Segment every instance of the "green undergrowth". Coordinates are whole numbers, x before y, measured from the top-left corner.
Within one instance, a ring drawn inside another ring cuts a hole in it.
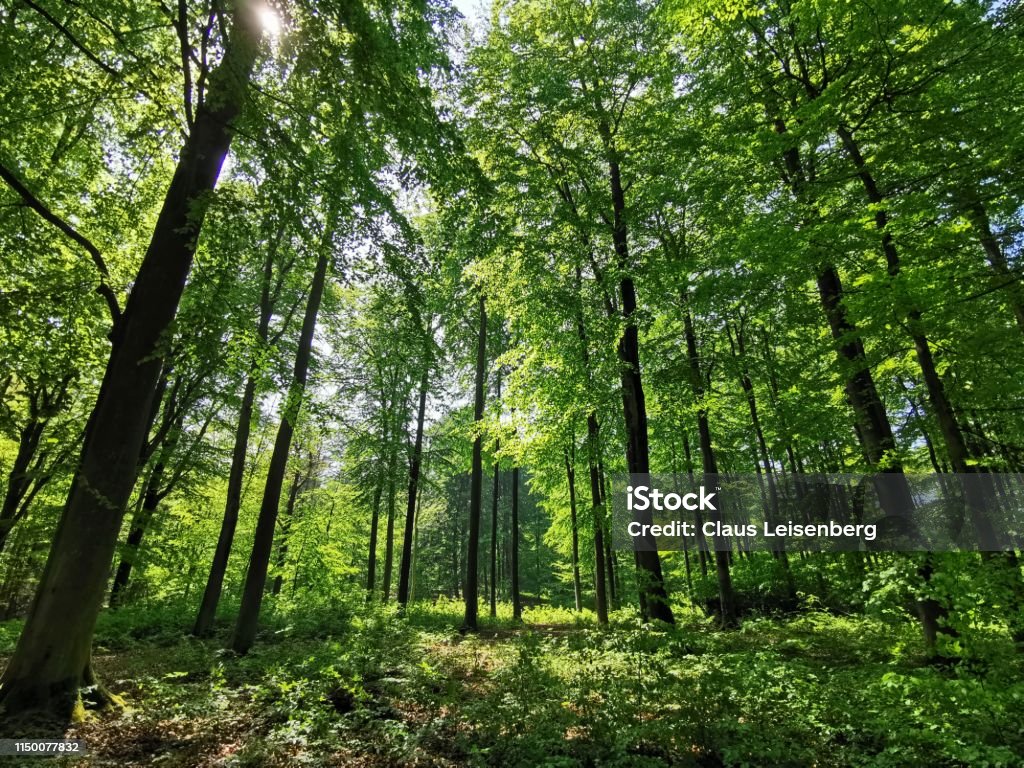
[[[914,624],[813,611],[791,619],[748,618],[739,629],[724,632],[699,614],[680,612],[678,627],[667,631],[644,626],[630,612],[615,613],[612,630],[598,630],[591,616],[553,608],[526,609],[522,623],[502,604],[495,620],[482,615],[479,634],[460,634],[457,604],[418,605],[401,618],[394,609],[339,606],[333,617],[321,610],[271,614],[252,652],[241,657],[224,650],[229,628],[206,640],[182,637],[189,622],[172,609],[127,610],[103,616],[97,634],[96,668],[108,685],[129,700],[131,709],[118,718],[93,720],[71,732],[91,745],[90,765],[250,766],[301,765],[656,766],[1011,766],[1024,764],[1024,665],[1009,645],[994,635],[983,662],[936,670],[921,663]],[[0,634],[8,649],[17,627],[7,623]]]

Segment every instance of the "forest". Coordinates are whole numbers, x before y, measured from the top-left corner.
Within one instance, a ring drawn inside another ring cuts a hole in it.
[[[230,0],[0,0],[0,738],[10,764],[96,766],[1024,766],[1024,17],[1024,5],[1010,0]],[[839,507],[861,520],[864,482],[876,482],[878,508],[906,539],[951,508],[961,546],[752,547],[742,536],[716,535],[677,547],[638,546],[617,521],[622,477],[655,476],[679,487],[743,476],[766,524],[794,499],[808,521]],[[66,745],[46,756],[15,751],[31,739]],[[807,491],[818,477],[832,478],[833,497]]]

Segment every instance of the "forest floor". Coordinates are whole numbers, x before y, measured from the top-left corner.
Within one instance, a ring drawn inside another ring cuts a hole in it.
[[[485,620],[478,635],[459,635],[457,604],[418,607],[404,620],[387,609],[353,610],[344,616],[304,615],[273,618],[248,656],[223,651],[226,634],[202,641],[185,636],[186,618],[164,609],[128,609],[101,617],[94,664],[105,683],[130,705],[120,716],[96,716],[66,732],[88,743],[89,756],[72,761],[32,759],[29,765],[124,766],[516,766],[781,766],[1024,765],[1024,663],[1001,636],[984,639],[978,659],[953,668],[933,669],[921,663],[914,623],[815,612],[790,619],[753,619],[726,633],[698,614],[683,614],[678,628],[658,632],[621,613],[610,632],[602,630],[562,609],[528,609],[525,624],[512,623],[503,605],[499,620]],[[0,626],[0,641],[7,653],[19,627],[13,621]]]

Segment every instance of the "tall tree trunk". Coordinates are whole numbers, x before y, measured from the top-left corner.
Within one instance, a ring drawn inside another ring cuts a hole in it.
[[[415,523],[422,457],[422,449],[426,404],[429,382],[430,363],[428,358],[424,363],[424,370],[421,378],[418,403],[416,431],[414,441],[413,452],[410,463],[409,483],[405,524],[397,600],[402,607],[409,601],[413,556]]]
[[[571,533],[571,562],[573,577],[575,608],[577,612],[582,611],[582,601],[579,559],[579,543],[576,500],[574,459],[575,455],[575,445],[571,451],[565,451],[565,461],[570,503]]]
[[[756,440],[756,448],[758,459],[756,463],[757,473],[760,478],[762,463],[768,488],[768,503],[766,509],[766,519],[771,524],[776,523],[779,512],[779,497],[774,466],[769,454],[760,419],[753,383],[750,376],[746,352],[746,342],[744,324],[742,318],[736,332],[736,342],[741,371],[741,386],[745,393]],[[781,540],[773,543],[773,554],[779,561],[784,569],[787,593],[790,600],[795,602],[797,598],[796,586],[790,568],[788,557],[784,544]]]
[[[844,378],[847,399],[854,413],[857,436],[863,447],[868,464],[891,476],[876,486],[880,504],[890,518],[900,524],[908,534],[913,534],[911,515],[914,508],[913,500],[898,457],[892,428],[866,359],[864,345],[857,329],[847,316],[843,286],[838,272],[831,263],[824,261],[817,268],[817,285],[821,304],[835,342],[841,370],[846,371]],[[808,193],[808,179],[798,147],[794,146],[783,151],[782,158],[786,173],[784,179],[797,202],[805,207],[809,218],[821,217]],[[769,106],[769,115],[778,134],[787,134],[786,125],[782,119],[772,115]]]
[[[29,469],[33,459],[36,455],[45,425],[40,419],[30,418],[19,432],[18,449],[10,472],[0,513],[0,553],[4,549],[11,530],[17,521],[22,500],[28,491],[31,481]]]
[[[281,519],[275,570],[277,571],[270,591],[273,596],[279,595],[283,584],[283,572],[287,559],[291,527],[294,520],[296,501],[304,485],[305,481],[300,472],[296,472],[289,490],[286,504],[284,517]]]
[[[489,611],[492,618],[497,616],[496,606],[497,600],[497,585],[499,576],[497,569],[498,539],[498,518],[500,487],[500,461],[496,459],[494,463],[493,472],[491,517],[490,568],[491,578],[490,582]],[[495,450],[496,454],[500,449],[500,441],[496,439]]]
[[[371,528],[370,532],[366,588],[366,597],[367,601],[371,600],[375,589],[380,503],[382,497],[384,480],[378,471],[375,485],[371,513]]]
[[[467,631],[476,631],[478,623],[478,563],[480,524],[482,500],[482,436],[478,430],[473,445],[470,490],[467,551],[464,595],[465,609],[463,628]],[[477,429],[481,428],[484,415],[484,398],[487,358],[487,316],[484,296],[481,292],[479,299],[479,325],[477,345],[476,375],[474,401],[474,421]]]
[[[618,558],[618,553],[612,549],[611,517],[609,513],[608,497],[608,486],[606,481],[600,444],[596,450],[597,459],[597,468],[599,481],[600,501],[605,524],[604,538],[605,548],[605,560],[607,568],[608,604],[610,609],[617,609],[620,605],[619,600],[622,592],[621,581],[621,568]]]
[[[611,149],[611,141],[604,126],[603,137],[609,155],[608,164],[613,213],[612,237],[618,268],[622,273],[619,285],[621,312],[626,324],[618,345],[623,406],[627,443],[626,457],[629,475],[644,475],[650,473],[647,414],[640,367],[638,330],[634,316],[637,309],[637,299],[634,281],[629,274],[631,269],[625,213],[625,200],[618,161]],[[641,607],[645,619],[656,619],[672,624],[674,619],[664,582],[659,554],[654,550],[636,552]],[[653,521],[651,512],[640,512],[640,523],[649,524]]]
[[[520,592],[519,565],[519,466],[514,466],[512,470],[511,509],[510,535],[511,539],[511,587],[514,619],[521,620],[522,616],[522,604]]]
[[[691,315],[688,309],[684,309],[684,329],[691,383],[694,399],[697,405],[698,432],[705,483],[718,483],[718,469],[712,441],[706,404],[702,370],[696,344],[696,338]],[[732,625],[739,619],[731,582],[730,563],[730,554],[721,536],[714,536],[715,560],[720,602],[721,620],[723,625]],[[721,514],[716,509],[711,516],[712,520],[721,520]],[[703,526],[699,519],[697,525]]]
[[[996,288],[1005,289],[1006,297],[1019,330],[1024,331],[1024,294],[1020,280],[1011,269],[997,239],[992,230],[987,210],[974,190],[961,192],[958,201],[976,236],[984,251],[993,274],[993,283]]]
[[[109,598],[109,606],[113,609],[120,605],[124,592],[127,587],[138,552],[145,532],[161,498],[160,487],[165,469],[164,461],[160,459],[153,468],[147,481],[142,504],[138,509],[138,515],[133,519],[126,542],[126,548],[115,574]]]
[[[844,381],[847,398],[855,417],[856,433],[868,464],[891,477],[876,485],[881,506],[892,519],[905,521],[906,533],[912,533],[910,515],[914,506],[909,486],[903,477],[903,466],[897,455],[894,434],[867,362],[864,346],[855,326],[848,319],[844,302],[844,291],[838,272],[829,264],[819,271],[817,282],[821,304],[828,321],[842,369],[847,371]]]
[[[241,602],[239,614],[231,646],[237,653],[247,653],[255,637],[273,543],[283,482],[293,435],[305,391],[316,321],[324,289],[329,261],[330,237],[325,237],[320,250],[308,298],[297,350],[293,374],[287,397],[282,406],[282,415],[269,467]]]
[[[608,624],[608,589],[615,586],[606,581],[605,566],[611,567],[610,560],[607,555],[604,531],[606,517],[602,497],[602,479],[598,469],[600,445],[600,426],[595,412],[591,410],[587,417],[587,453],[590,484],[595,554],[595,606],[599,625],[603,626]],[[576,322],[583,366],[587,378],[588,388],[593,385],[593,380],[590,361],[589,342],[584,319],[583,303],[579,296],[582,289],[582,269],[577,265],[576,272],[577,310]]]
[[[605,534],[606,517],[601,486],[602,482],[597,457],[600,441],[600,426],[595,413],[591,411],[587,417],[588,433],[588,463],[594,531],[595,566],[595,606],[598,617],[598,623],[603,626],[608,624],[609,589],[614,591],[614,584],[611,574],[610,541],[606,541]],[[606,580],[606,566],[608,571]]]
[[[204,593],[192,633],[198,637],[207,636],[212,632],[238,520],[258,378],[256,371],[250,370],[247,376],[240,405],[229,473],[226,499],[222,522]],[[273,272],[274,250],[269,249],[264,262],[257,330],[257,342],[262,347],[267,343],[269,336],[269,327],[272,315],[271,284]]]
[[[969,451],[936,367],[930,344],[922,328],[920,308],[911,305],[907,310],[908,325],[933,415],[936,419],[945,443],[948,457],[954,472],[963,475],[971,473]],[[850,129],[840,124],[838,132],[844,148],[860,179],[868,200],[875,208],[874,216],[876,227],[881,234],[881,242],[889,276],[894,279],[901,274],[901,263],[896,244],[889,229],[889,215],[885,204],[886,200],[868,166]],[[967,482],[964,487],[964,494],[972,524],[979,543],[984,550],[996,549],[996,537],[986,510],[986,502],[981,483]]]
[[[137,478],[137,462],[161,366],[158,344],[176,313],[194,255],[203,220],[206,194],[215,186],[232,138],[232,123],[241,111],[258,51],[261,29],[254,3],[244,2],[238,4],[224,55],[210,79],[208,97],[198,109],[125,310],[112,335],[112,349],[79,462],[30,614],[0,683],[0,703],[8,717],[36,708],[66,720],[80,706],[82,685],[95,685],[93,699],[104,705],[114,701],[97,683],[90,664],[91,643],[126,503]]]
[[[408,600],[414,602],[417,597],[416,562],[419,550],[419,528],[418,521],[422,510],[423,496],[423,490],[425,483],[418,483],[417,502],[414,518],[414,529],[413,544],[410,556],[409,581]]]
[[[498,536],[498,515],[500,488],[500,461],[496,458],[494,464],[493,473],[491,520],[490,565],[490,573],[491,577],[490,584],[489,609],[491,618],[496,617],[497,588],[498,578],[497,564]],[[496,399],[500,402],[501,394],[501,370],[497,372]],[[496,456],[500,449],[500,440],[496,440],[495,447]]]
[[[383,603],[389,602],[392,582],[394,550],[394,537],[396,494],[396,470],[398,446],[397,441],[391,446],[388,464],[387,497],[386,509],[387,513],[385,539],[385,553],[383,575],[383,582],[381,599]]]

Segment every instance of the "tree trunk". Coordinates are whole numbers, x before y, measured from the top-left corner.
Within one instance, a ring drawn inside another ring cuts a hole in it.
[[[397,441],[391,446],[387,470],[388,476],[387,484],[388,490],[386,507],[387,511],[385,539],[385,553],[383,575],[383,583],[381,599],[385,603],[389,601],[392,581],[394,546],[395,509],[396,499],[396,482],[395,478],[398,446]]]
[[[126,542],[126,548],[116,571],[109,598],[109,606],[112,610],[120,605],[132,571],[145,532],[161,498],[159,491],[165,468],[163,461],[158,461],[151,472],[145,488],[143,503],[138,510],[139,514],[132,522]]]
[[[513,466],[512,473],[510,538],[511,536],[511,585],[514,619],[522,620],[522,604],[520,592],[519,567],[519,466]]]
[[[281,492],[294,430],[304,395],[317,316],[324,289],[329,261],[330,240],[325,236],[316,265],[307,303],[296,356],[292,380],[286,400],[282,406],[282,415],[269,467],[241,602],[240,610],[231,646],[237,653],[247,653],[255,637],[273,543]]]
[[[17,521],[22,500],[28,491],[31,481],[29,469],[36,454],[45,425],[40,419],[30,418],[19,432],[18,449],[9,475],[5,494],[0,513],[0,553],[4,549],[11,530]]]
[[[465,583],[464,593],[465,611],[463,627],[464,631],[476,631],[478,623],[478,563],[480,524],[482,500],[482,436],[478,431],[473,444],[471,475]],[[484,398],[487,358],[486,352],[487,318],[484,294],[481,293],[479,299],[479,325],[477,345],[476,375],[474,401],[474,422],[478,430],[482,426],[484,414]]]
[[[221,527],[204,593],[192,633],[198,637],[207,636],[212,632],[238,520],[258,377],[251,369],[247,376],[240,405],[228,481],[226,501]],[[267,343],[269,336],[269,327],[273,310],[271,294],[274,252],[271,248],[265,258],[260,301],[260,314],[257,327],[257,340],[261,346]]]
[[[741,368],[741,386],[745,393],[757,444],[756,448],[758,459],[756,463],[757,473],[760,478],[762,463],[768,489],[768,503],[766,509],[766,519],[769,524],[774,524],[777,520],[779,512],[779,497],[774,466],[770,457],[760,420],[753,384],[750,376],[746,353],[745,331],[742,318],[736,333],[737,350]],[[792,575],[784,542],[780,540],[772,544],[773,555],[778,559],[784,569],[787,593],[791,601],[795,602],[797,598],[796,586]]]
[[[704,477],[704,482],[718,484],[718,469],[713,447],[707,410],[704,400],[705,396],[701,366],[696,344],[696,338],[691,315],[688,309],[684,309],[684,329],[690,374],[691,386],[697,407],[698,432]],[[738,617],[731,581],[730,564],[730,554],[721,536],[714,536],[716,573],[718,584],[722,625],[727,626],[735,624]],[[718,510],[711,512],[711,519],[717,521],[722,519]],[[701,520],[697,520],[698,526],[702,526]]]
[[[294,520],[296,501],[305,483],[305,479],[300,472],[296,472],[289,490],[284,516],[281,521],[276,562],[276,573],[270,593],[275,596],[279,595],[283,584],[283,571],[287,561],[291,526]]]
[[[419,529],[418,520],[422,510],[423,496],[423,490],[425,483],[419,483],[417,495],[417,503],[414,517],[413,544],[410,556],[409,581],[408,600],[415,603],[417,596],[416,561],[419,550]]]
[[[595,565],[595,606],[598,617],[598,623],[603,626],[608,624],[609,589],[614,595],[614,582],[611,576],[610,542],[605,537],[606,516],[603,500],[602,483],[597,456],[600,439],[600,425],[593,410],[588,416],[588,463],[594,531]]]
[[[8,718],[36,708],[64,720],[79,712],[81,687],[93,679],[90,662],[91,642],[127,500],[137,479],[138,459],[160,369],[159,342],[175,316],[192,262],[203,221],[205,194],[214,188],[232,138],[231,124],[242,109],[258,49],[261,27],[253,4],[243,2],[236,11],[224,57],[210,79],[208,97],[198,109],[124,313],[112,334],[112,350],[87,431],[87,437],[30,614],[0,684],[0,703]],[[114,701],[98,687],[100,705]]]
[[[606,558],[606,544],[604,535],[605,517],[601,486],[602,480],[598,467],[599,463],[598,454],[600,450],[600,426],[595,412],[591,410],[587,417],[587,452],[590,483],[595,555],[595,606],[599,625],[604,626],[608,624],[608,589],[615,586],[606,580],[606,559],[611,568],[610,558]],[[582,300],[577,303],[577,333],[580,343],[582,363],[586,373],[588,385],[592,385],[589,344],[584,317]],[[582,271],[578,266],[576,270],[577,294],[582,290]]]
[[[1009,305],[1019,330],[1024,331],[1024,295],[1019,278],[1013,273],[995,235],[992,231],[988,213],[984,205],[975,192],[961,193],[959,201],[967,219],[984,251],[993,273],[993,283],[995,287],[1005,290]]]
[[[500,488],[500,462],[495,459],[493,471],[491,519],[490,570],[491,579],[490,584],[489,609],[491,618],[496,617],[497,586],[498,580],[497,564],[498,540],[498,516]],[[500,441],[496,441],[495,450],[496,454],[500,448]]]
[[[570,502],[571,530],[571,540],[572,546],[571,561],[573,576],[575,607],[576,612],[582,611],[582,604],[581,583],[579,561],[579,544],[576,501],[575,484],[575,470],[573,460],[575,449],[573,445],[572,458],[569,451],[565,451],[565,461]]]
[[[410,466],[409,484],[401,564],[397,600],[402,607],[409,601],[414,541],[415,523],[422,457],[422,447],[427,395],[428,391],[430,363],[426,360],[420,384],[416,431]]]
[[[649,456],[647,414],[640,369],[638,329],[633,316],[637,309],[636,287],[628,272],[632,266],[629,256],[624,194],[618,160],[611,154],[608,161],[613,214],[612,236],[618,268],[622,271],[619,287],[622,315],[626,324],[618,345],[623,406],[627,444],[626,456],[629,475],[644,475],[649,473]],[[663,578],[658,550],[636,551],[641,608],[646,620],[656,619],[672,624],[674,620]],[[640,523],[651,524],[653,520],[651,512],[640,512]],[[610,148],[610,139],[605,137],[606,150]]]
[[[500,488],[500,461],[496,458],[494,464],[494,475],[492,489],[491,529],[490,556],[490,591],[489,608],[491,618],[497,617],[496,609],[498,574],[497,567],[498,515]],[[499,369],[497,376],[496,393],[496,399],[500,402],[501,394],[501,373]],[[495,447],[495,455],[500,451],[500,440],[496,440]]]
[[[605,525],[604,535],[605,553],[605,561],[607,569],[607,583],[608,605],[609,609],[616,609],[620,606],[619,599],[621,592],[621,573],[617,553],[612,548],[611,518],[608,512],[607,492],[600,445],[598,441],[598,447],[596,451],[597,461],[598,487],[603,518]]]

